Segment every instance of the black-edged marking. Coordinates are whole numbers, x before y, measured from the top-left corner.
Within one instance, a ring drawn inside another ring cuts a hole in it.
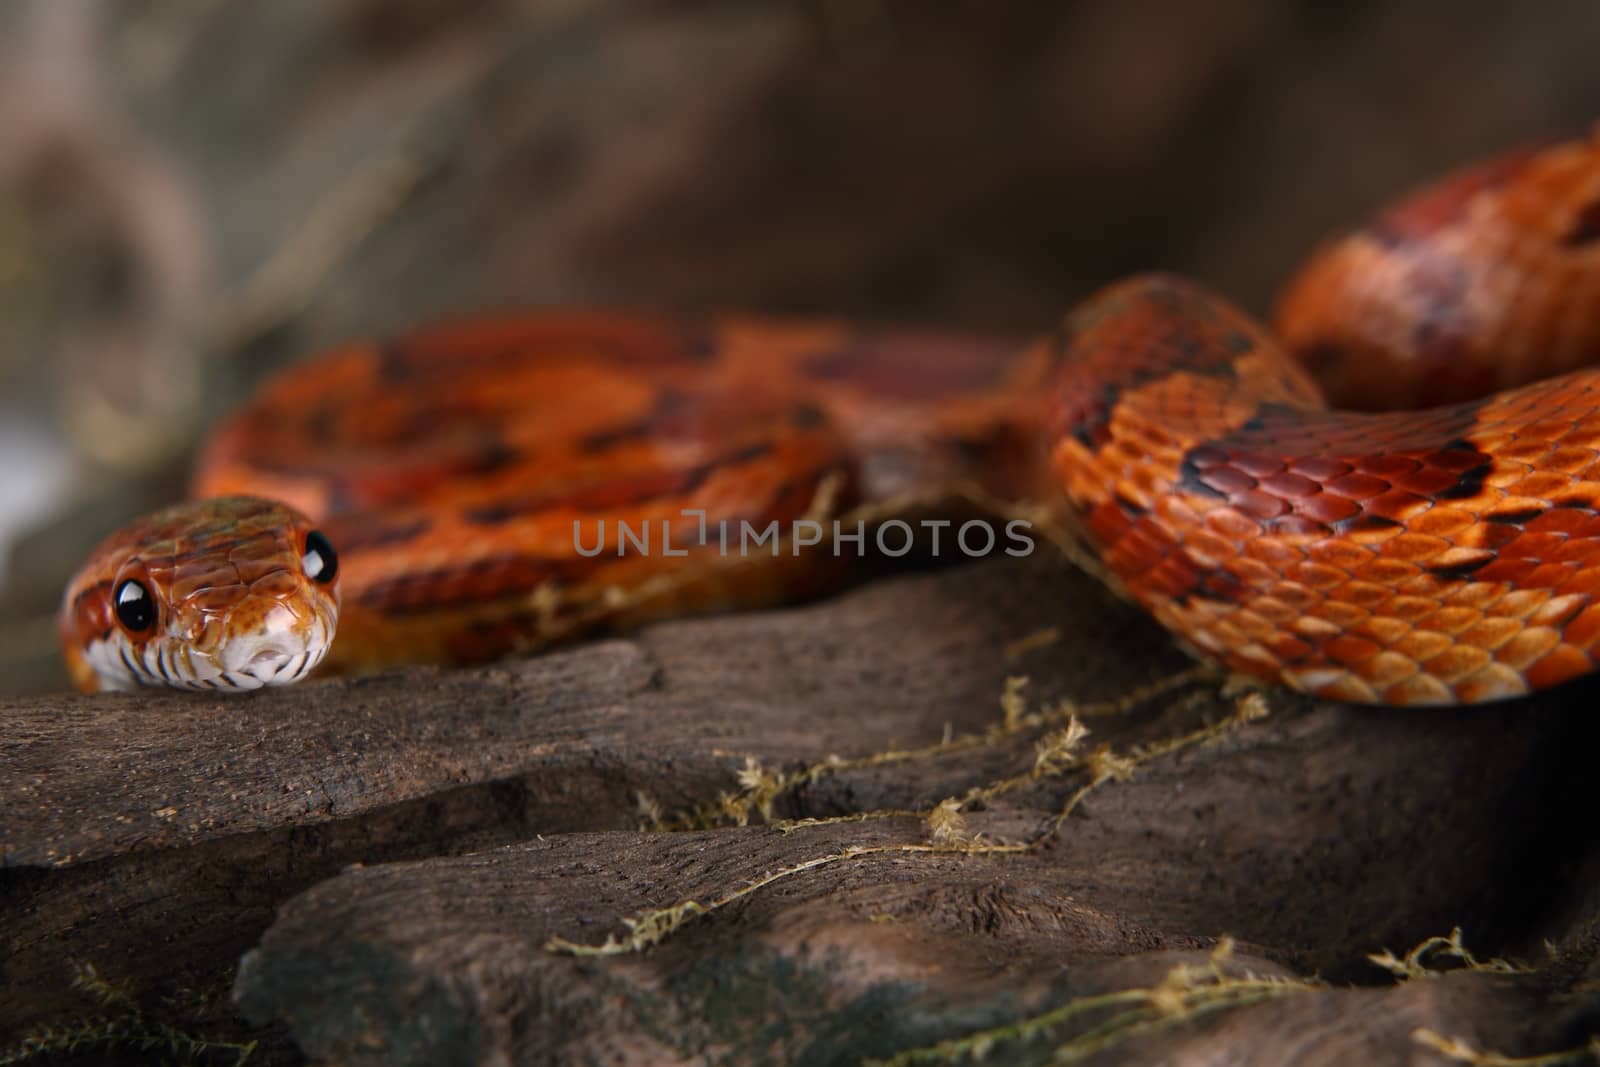
[[[1486,521],[1497,524],[1523,526],[1541,517],[1551,509],[1538,506],[1495,513],[1487,513],[1483,516]]]
[[[827,414],[816,405],[808,403],[798,403],[791,408],[789,414],[789,422],[792,427],[799,429],[814,429],[824,425],[828,422]]]
[[[623,482],[600,486],[588,500],[584,494],[540,495],[524,495],[491,502],[461,510],[461,518],[470,524],[484,526],[498,525],[542,512],[558,504],[582,514],[603,513],[673,496],[683,496],[698,490],[715,472],[727,467],[744,464],[769,455],[775,450],[771,442],[756,442],[742,447],[731,453],[674,474],[663,472],[638,478],[638,488],[626,496],[613,496],[611,492]]]
[[[663,422],[684,410],[689,399],[686,394],[672,389],[661,389],[649,413],[631,422],[584,436],[577,443],[577,451],[584,454],[602,453],[623,444],[648,442],[661,437]]]
[[[1113,414],[1122,394],[1122,385],[1114,382],[1104,382],[1100,385],[1098,397],[1094,399],[1091,411],[1087,411],[1073,422],[1069,428],[1071,435],[1088,450],[1098,450],[1109,438],[1109,428]]]
[[[1149,509],[1129,500],[1121,491],[1114,491],[1111,498],[1115,504],[1129,520],[1138,520],[1148,515]]]
[[[1471,498],[1481,493],[1486,479],[1492,470],[1492,461],[1481,453],[1477,454],[1482,457],[1482,462],[1461,472],[1458,476],[1455,484],[1436,493],[1436,498],[1449,500]]]
[[[1428,574],[1443,581],[1462,580],[1468,578],[1478,570],[1492,562],[1496,557],[1491,553],[1485,553],[1481,558],[1464,563],[1445,566],[1435,566],[1424,568]]]
[[[464,466],[464,473],[476,475],[494,473],[516,462],[524,460],[525,456],[502,442],[490,441],[474,454]]]
[[[1600,239],[1600,198],[1596,198],[1585,205],[1576,213],[1570,226],[1561,239],[1562,245],[1568,248],[1578,247],[1590,244]]]
[[[1192,460],[1193,450],[1190,451],[1180,465],[1176,487],[1179,492],[1219,499],[1225,499],[1228,495],[1203,481],[1203,470]]]
[[[1396,528],[1403,525],[1400,521],[1386,516],[1360,513],[1348,519],[1336,520],[1328,525],[1337,533],[1354,533]]]

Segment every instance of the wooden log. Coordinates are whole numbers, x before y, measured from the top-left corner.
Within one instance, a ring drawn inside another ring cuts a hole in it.
[[[1583,762],[1594,741],[1591,686],[1500,707],[1399,713],[1321,706],[1274,692],[1263,720],[1238,722],[1237,700],[1190,676],[1188,663],[1142,616],[1045,556],[891,579],[819,604],[760,614],[663,624],[629,637],[475,671],[409,670],[224,700],[162,694],[17,699],[0,708],[0,828],[5,977],[0,1046],[104,1012],[71,983],[82,964],[138,1007],[138,1021],[237,1040],[266,1035],[268,1063],[294,1058],[284,1033],[317,1058],[367,1062],[526,1061],[611,1050],[630,1063],[727,1047],[735,1060],[886,1053],[1017,1020],[1077,998],[1161,981],[1176,950],[1205,953],[1224,935],[1240,939],[1238,965],[1285,975],[1381,979],[1363,957],[1463,925],[1475,950],[1533,955],[1544,936],[1565,944],[1593,909],[1559,877],[1589,855],[1550,813],[1579,808]],[[932,842],[927,813],[944,799],[983,789],[943,843],[1043,839],[1024,854],[891,852],[826,862],[693,920],[649,955],[582,960],[543,952],[549,937],[602,941],[638,912],[736,890],[758,876],[851,848]],[[1560,1012],[1519,987],[1506,1017],[1453,1002],[1417,1017],[1502,1051],[1533,1047]],[[1033,778],[1039,743],[1067,723],[1057,701],[1073,699],[1091,733],[1053,773]],[[781,832],[725,824],[764,816],[814,818],[897,808],[913,815]],[[223,992],[236,958],[260,940],[236,992],[257,1031],[233,1020]],[[1112,713],[1116,697],[1177,676],[1170,689]],[[690,1021],[759,1009],[769,1028]],[[1058,831],[1046,832],[1068,797],[1103,776]],[[652,823],[712,827],[674,835],[640,831]],[[1370,1026],[1349,1039],[1389,1041]]]

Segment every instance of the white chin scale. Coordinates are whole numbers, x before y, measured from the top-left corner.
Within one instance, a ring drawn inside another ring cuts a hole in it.
[[[84,653],[106,690],[129,690],[141,686],[159,686],[200,691],[240,691],[287,684],[303,679],[322,660],[332,639],[320,618],[303,634],[272,632],[236,636],[213,653],[199,652],[180,640],[164,636],[148,641],[139,653],[120,635],[91,643]]]

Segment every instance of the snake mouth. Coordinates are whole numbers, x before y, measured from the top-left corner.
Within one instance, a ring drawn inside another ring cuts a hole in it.
[[[309,667],[311,653],[309,649],[297,652],[287,649],[267,649],[256,653],[240,672],[229,672],[228,677],[238,683],[242,676],[258,680],[261,685],[283,684],[296,680],[304,674]]]
[[[215,659],[219,671],[215,680],[222,686],[240,689],[252,689],[289,684],[306,676],[322,659],[327,647],[324,628],[314,624],[311,633],[303,634],[276,633],[267,639],[256,642],[236,638]]]

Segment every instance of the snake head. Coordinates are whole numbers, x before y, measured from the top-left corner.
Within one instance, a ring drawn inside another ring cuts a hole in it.
[[[80,690],[117,690],[152,684],[199,690],[243,690],[290,683],[306,675],[322,660],[334,637],[339,604],[337,557],[331,545],[304,514],[271,500],[233,496],[183,504],[148,515],[113,534],[97,548],[68,585],[57,623],[68,668]]]

